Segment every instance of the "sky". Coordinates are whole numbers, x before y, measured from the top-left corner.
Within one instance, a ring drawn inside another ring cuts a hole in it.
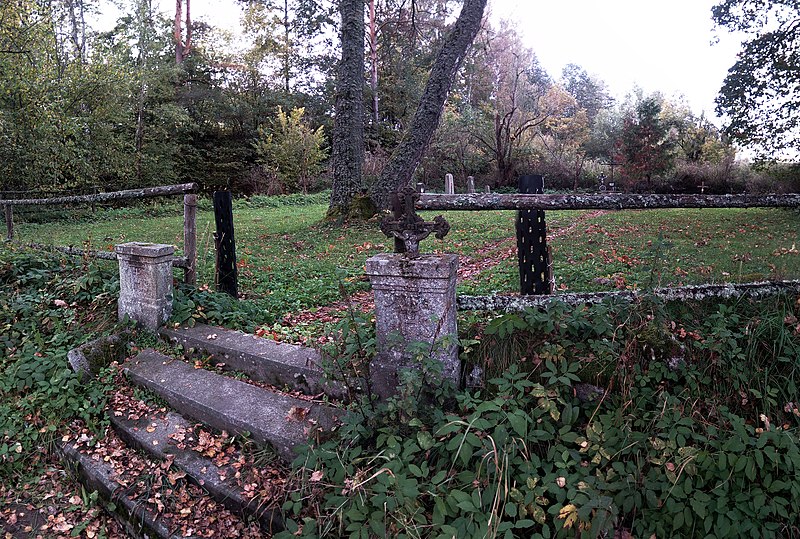
[[[556,0],[489,0],[493,20],[509,19],[515,21],[524,41],[537,55],[541,63],[550,74],[557,77],[566,64],[574,62],[606,82],[613,95],[621,99],[637,85],[647,93],[660,91],[668,97],[683,95],[696,115],[705,112],[708,119],[715,119],[714,102],[728,69],[734,64],[741,42],[739,37],[727,33],[724,29],[715,32],[710,10],[717,0]],[[711,45],[716,36],[718,43]]]
[[[565,64],[574,63],[606,82],[611,93],[621,101],[636,85],[648,93],[659,91],[669,98],[683,97],[695,114],[705,113],[707,119],[720,123],[714,111],[714,102],[729,67],[734,64],[741,40],[723,30],[715,31],[711,19],[711,8],[719,0],[489,0],[490,17],[494,25],[509,24],[503,21],[513,21],[525,44],[533,50],[548,73],[558,79]],[[233,0],[192,0],[192,19],[201,19],[214,25],[234,30],[238,27],[240,10]],[[174,2],[170,0],[156,0],[164,11],[174,10]]]

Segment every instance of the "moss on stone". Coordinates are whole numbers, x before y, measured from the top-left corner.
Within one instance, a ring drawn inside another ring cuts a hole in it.
[[[362,195],[357,195],[351,199],[345,210],[342,206],[331,206],[326,215],[326,220],[339,222],[355,220],[360,221],[365,221],[374,216],[377,212],[377,207],[369,195],[364,194]]]

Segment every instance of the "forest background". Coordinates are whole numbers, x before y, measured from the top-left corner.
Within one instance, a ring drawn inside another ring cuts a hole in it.
[[[227,188],[242,194],[308,192],[329,188],[332,176],[329,156],[334,122],[335,70],[339,54],[339,3],[326,0],[242,1],[241,36],[191,18],[189,0],[177,0],[173,18],[156,11],[152,0],[119,0],[113,4],[120,15],[111,31],[95,30],[98,14],[111,5],[109,0],[14,0],[0,6],[0,191],[89,191],[97,185],[106,190],[196,181],[206,189]],[[462,190],[468,175],[495,189],[515,188],[518,173],[544,173],[549,189],[596,189],[604,179],[627,191],[711,193],[797,191],[800,181],[793,165],[771,159],[775,133],[737,122],[736,107],[743,90],[727,79],[717,105],[732,118],[724,130],[677,98],[635,88],[623,99],[614,99],[605,82],[578,65],[569,64],[558,74],[548,73],[512,24],[495,24],[485,18],[477,38],[469,49],[448,98],[439,127],[414,177],[435,189],[450,172]],[[461,3],[451,0],[371,0],[366,3],[366,60],[364,68],[365,185],[377,179],[408,127],[433,64]],[[747,15],[725,21],[725,9],[748,3],[729,0],[715,8],[715,21],[722,26],[743,23]],[[756,144],[757,166],[736,158],[741,143]],[[748,66],[733,67],[729,77],[748,72]],[[770,2],[791,16],[798,10]],[[750,75],[757,75],[758,66],[749,66]]]

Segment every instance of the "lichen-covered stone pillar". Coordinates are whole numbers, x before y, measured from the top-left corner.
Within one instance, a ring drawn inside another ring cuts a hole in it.
[[[432,351],[432,357],[443,363],[442,375],[458,385],[460,378],[460,363],[458,356],[456,314],[456,280],[458,261],[457,255],[435,255],[379,254],[367,260],[366,269],[374,292],[377,336],[377,355],[370,366],[374,392],[383,399],[396,393],[398,385],[398,370],[413,366],[413,351],[409,351],[409,346],[424,342]]]
[[[121,321],[126,315],[151,330],[156,330],[169,319],[172,311],[173,286],[172,262],[174,255],[174,247],[170,245],[132,242],[115,246],[120,272],[120,296],[118,304],[118,315]]]

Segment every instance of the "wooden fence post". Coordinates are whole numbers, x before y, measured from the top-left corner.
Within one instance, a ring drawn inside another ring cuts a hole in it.
[[[13,223],[13,206],[7,203],[4,207],[5,218],[6,226],[7,230],[6,241],[12,241],[14,236]]]
[[[196,224],[197,204],[197,194],[186,194],[184,197],[184,255],[186,258],[187,266],[184,270],[184,283],[193,285],[196,285],[197,259],[197,228]]]
[[[238,299],[238,286],[234,231],[232,204],[232,194],[228,191],[215,191],[213,197],[216,227],[217,255],[216,279],[218,291],[227,293],[233,297]]]

